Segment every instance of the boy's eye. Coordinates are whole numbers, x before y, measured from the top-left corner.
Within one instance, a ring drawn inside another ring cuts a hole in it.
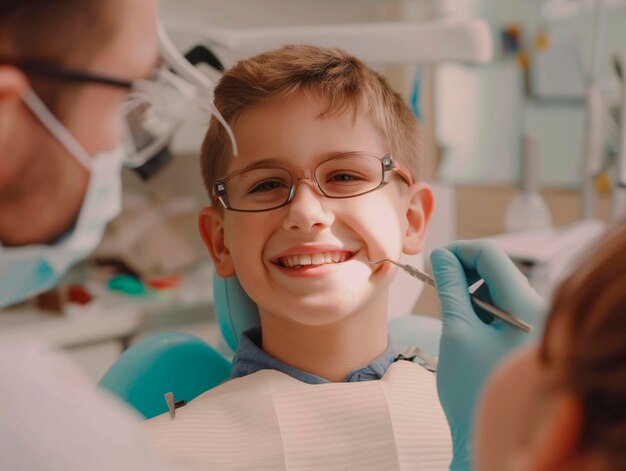
[[[250,188],[249,193],[261,193],[268,192],[284,188],[287,188],[287,185],[283,182],[279,180],[265,180],[255,184]]]
[[[364,180],[364,176],[353,173],[347,172],[337,172],[327,177],[327,182],[332,183],[343,183],[360,182]]]

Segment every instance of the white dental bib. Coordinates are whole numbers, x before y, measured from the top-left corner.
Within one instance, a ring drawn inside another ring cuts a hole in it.
[[[452,456],[451,437],[444,413],[438,400],[434,375],[415,363],[399,361],[391,365],[381,380],[358,382],[308,385],[275,370],[263,370],[245,377],[237,378],[207,392],[177,410],[174,420],[166,413],[144,423],[149,437],[165,459],[173,464],[193,465],[213,470],[440,470],[448,469]]]

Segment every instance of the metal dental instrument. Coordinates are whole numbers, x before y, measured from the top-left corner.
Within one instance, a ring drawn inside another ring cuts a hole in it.
[[[533,328],[531,325],[520,319],[482,300],[471,292],[470,293],[470,298],[474,304],[490,314],[503,320],[525,332],[530,332]],[[434,279],[431,276],[415,267],[397,262],[390,259],[383,259],[375,262],[368,259],[368,262],[372,265],[376,265],[385,262],[391,263],[399,267],[412,276],[418,279],[426,284],[436,288]]]

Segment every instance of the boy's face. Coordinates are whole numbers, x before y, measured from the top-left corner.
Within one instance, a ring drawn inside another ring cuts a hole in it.
[[[386,311],[386,290],[392,279],[394,270],[385,263],[372,268],[366,260],[398,259],[402,252],[417,253],[422,249],[425,232],[432,206],[432,194],[425,184],[409,185],[394,174],[387,186],[367,194],[347,199],[331,199],[322,195],[307,181],[300,181],[296,187],[294,199],[286,206],[265,212],[245,213],[207,208],[200,216],[201,231],[215,262],[217,273],[223,277],[237,275],[246,292],[257,304],[264,321],[273,316],[285,321],[308,325],[328,325],[363,309]],[[262,160],[271,159],[299,174],[303,169],[311,169],[336,153],[358,151],[383,156],[388,152],[378,130],[365,114],[348,112],[323,119],[318,116],[326,109],[323,101],[298,96],[257,105],[243,113],[233,127],[239,147],[239,157],[232,159],[226,173],[243,169]],[[299,255],[312,256],[313,265],[302,266]]]

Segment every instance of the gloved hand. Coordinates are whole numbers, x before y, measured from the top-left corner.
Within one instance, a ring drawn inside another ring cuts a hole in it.
[[[442,327],[437,374],[437,386],[439,397],[450,427],[453,441],[454,455],[450,470],[471,470],[471,444],[472,428],[476,402],[485,381],[493,367],[508,353],[520,345],[537,338],[538,334],[542,329],[546,303],[529,284],[525,276],[519,271],[501,248],[491,240],[456,242],[443,249],[434,250],[431,255],[431,263],[442,310]],[[481,298],[535,326],[532,333],[527,333],[496,318],[489,324],[484,323],[478,316],[471,303],[468,287],[481,278],[484,279],[489,293]]]

